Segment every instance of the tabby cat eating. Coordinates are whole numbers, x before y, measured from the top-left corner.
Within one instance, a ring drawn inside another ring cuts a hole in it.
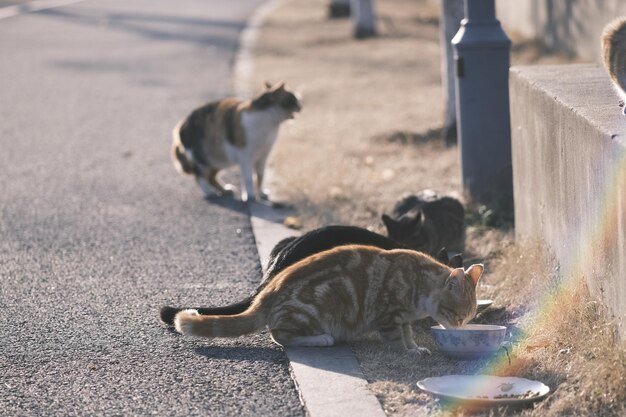
[[[402,244],[384,236],[356,226],[331,225],[309,231],[302,236],[285,238],[274,246],[269,256],[268,267],[264,273],[260,284],[252,295],[238,302],[224,306],[216,307],[203,307],[193,308],[205,315],[230,315],[242,313],[249,307],[253,299],[267,284],[273,278],[284,269],[309,256],[341,245],[354,244],[374,246],[384,249],[392,249],[407,248]],[[449,260],[447,250],[443,249],[437,253],[437,260],[454,268],[463,267],[463,262],[461,255],[456,255]],[[175,314],[187,308],[165,306],[161,308],[160,315],[162,321],[172,326]]]
[[[235,188],[229,184],[222,184],[218,179],[219,171],[234,165],[239,165],[244,186],[241,195],[243,201],[254,200],[258,197],[264,199],[268,198],[268,193],[262,188],[266,161],[277,137],[280,124],[293,117],[302,108],[295,94],[285,88],[284,82],[273,86],[267,84],[265,91],[253,99],[244,101],[233,98],[228,98],[207,104],[196,109],[173,129],[172,159],[177,170],[181,173],[194,175],[205,195],[231,193]]]
[[[207,337],[236,337],[256,332],[268,327],[274,341],[283,346],[331,346],[338,342],[351,340],[368,331],[378,331],[385,342],[395,349],[420,353],[428,351],[417,346],[412,336],[411,321],[430,316],[445,327],[457,328],[464,325],[476,315],[476,287],[483,272],[483,264],[471,265],[465,272],[462,268],[451,268],[420,252],[402,249],[386,250],[370,246],[348,245],[339,247],[310,256],[284,270],[268,283],[254,299],[250,307],[242,313],[230,316],[210,315],[199,315],[196,310],[185,310],[178,313],[174,321],[176,330],[183,334]]]

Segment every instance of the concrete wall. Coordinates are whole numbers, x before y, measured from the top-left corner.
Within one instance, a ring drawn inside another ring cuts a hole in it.
[[[591,64],[576,65],[513,67],[510,73],[510,91],[516,234],[519,240],[540,239],[548,243],[557,255],[564,281],[574,275],[583,274],[593,295],[603,300],[615,316],[623,323],[620,329],[621,337],[626,338],[626,116],[621,113],[619,101],[603,69]]]
[[[497,16],[507,32],[515,31],[527,37],[543,39],[549,46],[578,56],[586,60],[599,62],[600,53],[599,38],[605,24],[620,15],[626,15],[626,1],[622,0],[496,0]]]

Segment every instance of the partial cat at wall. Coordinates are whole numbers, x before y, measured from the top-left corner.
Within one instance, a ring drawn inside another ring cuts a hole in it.
[[[626,17],[622,16],[614,20],[607,25],[605,27],[601,37],[602,53],[603,63],[619,96],[622,100],[621,104],[623,113],[626,114],[626,105],[623,104],[626,100]]]

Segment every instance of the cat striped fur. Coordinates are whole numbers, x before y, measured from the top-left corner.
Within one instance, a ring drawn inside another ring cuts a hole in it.
[[[264,272],[261,282],[252,295],[240,301],[225,306],[209,307],[194,307],[200,314],[213,315],[229,315],[241,313],[249,307],[254,297],[262,290],[265,285],[279,273],[291,265],[311,255],[343,245],[352,244],[368,245],[386,249],[406,248],[401,244],[391,240],[386,237],[363,228],[353,226],[335,225],[324,226],[324,227],[312,230],[299,237],[290,237],[282,240],[275,245],[270,254],[267,268]],[[165,306],[160,310],[160,316],[163,322],[172,325],[175,316],[178,312],[188,308]],[[438,254],[439,260],[447,264],[449,260],[445,251]],[[462,265],[462,257],[454,258],[455,264]]]
[[[479,264],[472,265],[465,271],[461,268],[451,268],[420,252],[402,249],[385,250],[372,246],[346,245],[313,255],[287,268],[270,281],[254,299],[250,307],[242,313],[230,316],[210,315],[199,315],[196,310],[184,310],[176,315],[174,321],[176,330],[183,334],[207,337],[236,337],[256,332],[268,327],[274,341],[281,345],[300,346],[330,346],[337,342],[349,341],[368,331],[378,331],[385,342],[395,349],[423,352],[414,342],[410,325],[412,321],[430,316],[446,327],[460,327],[473,318],[476,312],[476,287],[484,268]]]

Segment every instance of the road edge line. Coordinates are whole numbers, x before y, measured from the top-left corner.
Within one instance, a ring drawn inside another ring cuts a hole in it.
[[[250,98],[254,90],[250,88],[250,80],[254,70],[254,65],[253,52],[256,45],[260,29],[272,11],[278,7],[284,0],[267,0],[255,9],[246,24],[239,37],[239,47],[234,59],[233,70],[234,74],[233,79],[233,89],[236,97],[245,98]]]
[[[2,19],[9,18],[24,14],[36,12],[59,7],[65,6],[84,1],[85,0],[35,0],[27,3],[8,6],[0,8],[0,20]]]

